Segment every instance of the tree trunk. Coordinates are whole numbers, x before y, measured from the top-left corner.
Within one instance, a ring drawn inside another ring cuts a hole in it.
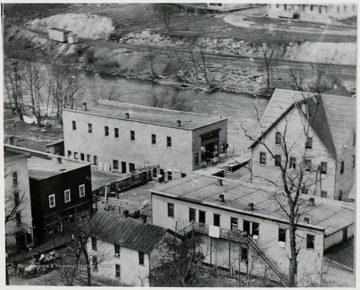
[[[295,219],[293,214],[291,214],[289,221],[289,226],[290,246],[290,254],[289,275],[289,279],[290,287],[295,287],[296,285],[297,261],[296,263],[297,258],[296,243],[296,230]]]
[[[92,286],[91,272],[89,256],[86,248],[86,244],[82,246],[82,250],[86,261],[87,275],[87,286]]]

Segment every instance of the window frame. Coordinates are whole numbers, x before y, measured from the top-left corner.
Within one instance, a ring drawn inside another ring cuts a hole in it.
[[[85,184],[81,184],[80,186],[79,184],[79,197],[81,198],[85,197],[86,194],[85,189]]]
[[[113,160],[113,165],[112,163],[113,167],[113,170],[119,170],[119,161],[117,160]]]
[[[114,138],[119,138],[119,129],[118,128],[114,128]]]
[[[312,170],[312,160],[310,159],[305,159],[304,162],[305,171],[311,172]]]
[[[77,130],[77,125],[75,120],[72,120],[72,129],[73,131]]]
[[[196,209],[194,208],[189,208],[189,222],[196,222]]]
[[[115,262],[115,278],[120,279],[121,277],[121,268],[120,264],[116,264]]]
[[[53,208],[56,207],[56,203],[55,194],[52,194],[48,196],[49,208]],[[53,205],[51,205],[52,203],[53,200]]]
[[[340,174],[343,174],[344,172],[345,165],[345,161],[343,161],[345,160],[341,161],[340,166]]]
[[[109,127],[108,126],[104,126],[104,136],[109,136]]]
[[[311,234],[307,234],[306,237],[306,249],[309,250],[314,250],[315,248],[315,235]]]
[[[18,172],[16,171],[12,171],[12,183],[14,186],[18,185]]]
[[[156,134],[151,134],[151,143],[152,145],[156,145]]]
[[[130,141],[135,141],[136,137],[135,135],[135,131],[134,130],[130,130]]]
[[[167,136],[167,147],[172,147],[172,138],[169,136]]]
[[[199,164],[199,154],[200,153],[196,152],[194,154],[194,166],[198,166]]]
[[[138,253],[139,261],[139,265],[144,266],[145,266],[145,253],[140,251]]]
[[[72,190],[68,189],[64,191],[64,203],[68,203],[71,202],[71,191]],[[67,192],[68,194],[68,199],[66,198],[67,196]]]
[[[279,227],[278,230],[278,242],[281,242],[286,243],[286,233],[287,229],[285,228]]]
[[[86,158],[87,162],[91,162],[91,155],[89,154],[87,154],[87,160]]]
[[[297,162],[296,157],[290,157],[289,162],[289,169],[296,169],[296,160]]]
[[[85,154],[84,153],[80,153],[80,159],[81,161],[85,161]]]
[[[277,154],[273,157],[275,157],[274,160],[274,166],[277,167],[281,167],[281,155]]]
[[[238,229],[238,218],[232,217],[230,217],[230,229],[233,231],[237,231]],[[236,227],[233,226],[236,224]]]
[[[312,147],[313,143],[313,138],[311,137],[307,137],[307,139],[305,143],[305,149],[312,149],[313,145]]]
[[[260,152],[259,156],[259,160],[260,164],[265,165],[266,165],[266,153],[264,152]]]
[[[78,152],[74,152],[74,159],[78,160]]]
[[[328,170],[328,163],[326,162],[321,162],[320,166],[320,170],[321,174],[327,174]]]
[[[167,171],[167,179],[168,181],[172,181],[172,171]]]
[[[157,178],[157,168],[155,168],[157,167],[153,168],[152,176],[155,178]]]
[[[240,247],[241,251],[240,249],[240,260],[243,261],[247,262],[248,260],[248,248],[244,247]]]
[[[118,244],[114,244],[114,257],[120,259],[121,246]]]
[[[175,207],[174,203],[167,203],[167,216],[171,218],[174,218],[175,214]]]
[[[91,133],[89,134],[93,133],[93,130],[92,123],[88,123],[88,133]]]
[[[202,224],[206,224],[206,211],[202,210],[199,210],[199,214],[198,215],[199,219],[199,223]],[[202,214],[204,218],[204,222],[202,222]]]
[[[213,225],[219,227],[220,227],[221,223],[221,215],[219,214],[214,213],[213,216]]]
[[[16,225],[16,226],[20,226],[22,222],[21,221],[21,211],[16,211],[15,215]]]
[[[67,157],[70,158],[71,158],[72,152],[71,150],[67,150]]]
[[[282,141],[282,137],[280,132],[275,132],[275,145],[281,145]]]

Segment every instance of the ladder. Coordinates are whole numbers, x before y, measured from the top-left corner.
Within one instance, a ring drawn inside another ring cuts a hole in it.
[[[270,268],[279,278],[282,285],[286,287],[289,287],[289,282],[286,276],[282,273],[281,273],[277,267],[265,254],[258,246],[253,239],[249,236],[247,237],[249,245],[255,250],[255,251],[264,261]]]

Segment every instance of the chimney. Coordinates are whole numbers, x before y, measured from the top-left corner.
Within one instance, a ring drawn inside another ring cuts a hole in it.
[[[177,126],[180,127],[181,127],[181,120],[177,120]]]
[[[87,103],[85,101],[83,104],[83,110],[86,111],[87,109]]]
[[[62,158],[61,157],[57,157],[57,161],[59,165],[60,164],[62,163]]]
[[[7,144],[11,145],[15,145],[15,136],[10,136],[6,138]]]
[[[248,204],[251,210],[254,210],[254,203],[250,203]]]
[[[304,220],[306,223],[309,223],[310,220],[309,217],[305,217]]]
[[[130,114],[129,113],[125,113],[126,120],[127,119],[131,118],[130,117]]]
[[[315,199],[314,198],[310,198],[309,201],[310,206],[314,206],[315,204]]]
[[[220,194],[219,197],[221,202],[225,202],[224,195],[225,194]]]
[[[223,180],[221,179],[217,179],[217,182],[219,186],[222,186],[223,184]]]

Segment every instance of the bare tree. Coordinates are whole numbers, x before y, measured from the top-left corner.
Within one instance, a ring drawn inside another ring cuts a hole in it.
[[[163,21],[166,32],[167,32],[170,30],[170,26],[171,20],[173,16],[177,11],[177,7],[173,4],[165,3],[154,3],[153,6],[154,11],[157,13],[162,20]]]
[[[151,106],[155,107],[164,108],[182,111],[188,111],[191,109],[187,106],[186,102],[186,98],[180,96],[180,91],[175,89],[175,93],[171,93],[168,89],[162,89],[160,93],[153,93]]]

